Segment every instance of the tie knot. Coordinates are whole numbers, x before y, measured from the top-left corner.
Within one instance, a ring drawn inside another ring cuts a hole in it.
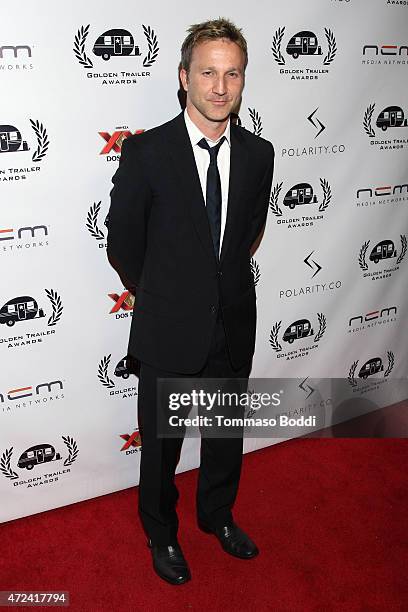
[[[225,140],[226,140],[225,136],[222,136],[222,137],[218,143],[214,146],[210,146],[205,138],[203,138],[198,142],[198,146],[199,146],[203,149],[205,149],[209,152],[210,156],[210,163],[212,163],[216,162],[219,150],[224,141]]]

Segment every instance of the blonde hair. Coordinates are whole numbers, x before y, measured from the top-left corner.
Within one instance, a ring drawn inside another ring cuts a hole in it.
[[[224,18],[207,21],[199,24],[191,25],[188,29],[188,34],[182,44],[181,51],[181,67],[185,69],[187,73],[189,72],[194,47],[204,41],[220,39],[226,39],[236,43],[240,48],[244,55],[244,68],[246,68],[248,61],[247,43],[242,33],[242,30],[238,28],[230,21]]]

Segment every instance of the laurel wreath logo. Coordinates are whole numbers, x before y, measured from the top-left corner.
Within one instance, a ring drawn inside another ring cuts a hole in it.
[[[32,156],[32,162],[40,162],[45,156],[47,152],[49,145],[49,141],[46,129],[45,129],[44,125],[37,120],[35,121],[31,119],[30,120],[31,125],[36,135],[37,139],[37,148]]]
[[[337,47],[336,40],[333,33],[330,29],[326,28],[325,29],[325,33],[328,44],[328,52],[324,59],[323,64],[324,65],[329,65],[333,61],[337,51]]]
[[[62,315],[63,309],[61,298],[56,291],[52,290],[45,289],[45,292],[51,303],[53,312],[51,316],[49,317],[47,325],[50,326],[54,326],[60,319]]]
[[[319,324],[319,330],[315,336],[314,339],[315,343],[316,342],[320,341],[324,334],[326,330],[327,326],[326,318],[324,314],[322,313],[317,313]]]
[[[2,456],[0,460],[0,470],[3,475],[12,480],[14,480],[20,476],[16,472],[11,469],[10,461],[13,451],[13,447],[9,448],[11,449],[6,449]]]
[[[263,129],[262,122],[261,118],[258,112],[254,109],[252,109],[248,108],[249,113],[252,121],[253,127],[253,133],[258,136],[260,136],[262,132]]]
[[[97,240],[103,240],[105,236],[102,230],[100,230],[97,224],[98,216],[100,209],[101,205],[101,201],[97,202],[99,203],[94,203],[90,208],[87,215],[87,219],[86,226],[91,235]]]
[[[146,56],[143,60],[143,67],[150,67],[156,61],[158,54],[159,48],[158,44],[157,37],[154,31],[150,26],[146,26],[142,24],[143,31],[147,40],[148,44],[148,52]]]
[[[358,261],[359,261],[360,268],[364,271],[368,270],[368,266],[365,259],[366,254],[370,241],[365,241],[360,250]]]
[[[69,452],[68,456],[64,461],[64,466],[69,466],[73,464],[76,459],[78,455],[79,452],[76,441],[71,437],[69,436],[62,436],[62,438],[64,442],[67,447]]]
[[[331,188],[327,180],[325,179],[320,178],[320,182],[323,192],[324,196],[323,201],[320,205],[319,208],[319,212],[324,212],[328,206],[331,200],[332,195],[331,192]]]
[[[285,65],[285,60],[281,52],[281,47],[282,41],[285,31],[285,27],[277,29],[274,34],[271,50],[278,65]],[[330,65],[333,61],[336,55],[337,51],[337,45],[335,37],[333,33],[329,28],[325,28],[325,34],[328,45],[328,51],[323,61],[323,65]]]
[[[278,321],[280,322],[275,323],[271,330],[270,334],[269,341],[273,349],[277,352],[278,352],[282,351],[282,347],[278,339],[278,335],[281,325],[282,321]]]
[[[251,271],[253,275],[254,282],[254,286],[256,286],[259,280],[260,276],[260,270],[259,265],[253,257],[252,256],[250,264],[251,270]]]
[[[271,49],[273,54],[276,61],[279,65],[285,65],[285,61],[280,49],[285,30],[285,26],[275,31],[274,35]]]
[[[278,321],[280,322],[275,323],[270,333],[269,341],[273,349],[277,352],[282,351],[282,346],[278,340],[278,336],[282,321]],[[315,334],[314,338],[314,342],[320,341],[326,331],[327,325],[326,316],[322,313],[317,313],[319,324],[319,331]]]
[[[279,196],[283,183],[284,182],[281,182],[274,187],[271,192],[269,206],[271,209],[274,215],[280,217],[283,215],[282,211],[278,204],[278,200]]]
[[[401,252],[397,259],[397,264],[401,263],[405,256],[407,251],[407,239],[405,235],[400,235],[401,243]]]
[[[387,378],[391,372],[394,366],[395,362],[395,357],[393,351],[387,351],[388,366],[384,373],[383,378]],[[349,371],[348,381],[352,387],[356,387],[358,384],[358,382],[354,375],[355,375],[355,371],[358,363],[357,359],[352,365]]]
[[[76,57],[81,65],[86,69],[93,68],[93,64],[90,58],[86,54],[85,49],[85,45],[87,37],[89,32],[90,25],[89,23],[86,27],[82,26],[78,29],[77,33],[74,39],[74,46],[73,50]]]
[[[358,360],[354,362],[350,368],[348,376],[348,379],[349,383],[352,387],[356,387],[358,383],[357,382],[354,375],[355,375],[355,371],[358,364]]]
[[[111,358],[111,354],[107,355],[109,356],[104,356],[101,360],[98,367],[98,378],[102,385],[108,388],[114,388],[115,384],[113,380],[109,378],[108,372],[108,368],[110,363]]]
[[[389,351],[387,351],[388,362],[388,366],[385,372],[384,373],[384,378],[388,376],[392,370],[394,366],[395,360],[393,352]]]
[[[374,104],[369,105],[366,110],[364,115],[363,124],[365,132],[367,133],[369,137],[374,137],[375,133],[372,127],[371,122],[371,121],[375,106],[375,102]]]

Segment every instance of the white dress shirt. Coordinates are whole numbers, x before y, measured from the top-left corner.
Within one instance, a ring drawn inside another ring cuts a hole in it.
[[[219,150],[217,158],[217,164],[220,176],[222,201],[221,208],[220,253],[221,250],[227,215],[228,197],[230,166],[230,120],[228,120],[227,126],[224,132],[218,139],[214,141],[205,136],[193,122],[188,114],[187,109],[184,112],[184,117],[194,154],[201,185],[204,201],[206,201],[206,189],[207,173],[210,161],[210,156],[208,151],[197,145],[202,138],[206,139],[210,147],[215,146],[224,135],[226,137]]]

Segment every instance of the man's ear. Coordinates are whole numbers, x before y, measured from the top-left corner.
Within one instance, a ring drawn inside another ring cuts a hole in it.
[[[183,68],[181,68],[179,73],[180,81],[184,90],[187,92],[188,88],[188,75],[187,71]]]

